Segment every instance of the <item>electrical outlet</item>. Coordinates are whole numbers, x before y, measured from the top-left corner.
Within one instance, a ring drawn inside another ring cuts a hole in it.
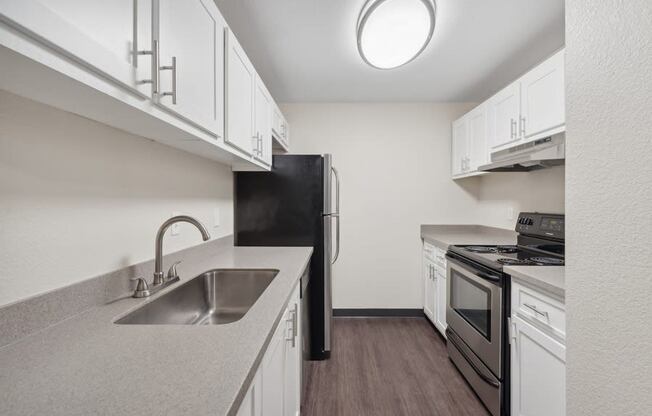
[[[172,236],[178,236],[180,233],[180,223],[174,223],[170,228],[171,237]],[[172,217],[176,216],[181,215],[181,213],[176,211],[172,213]]]
[[[510,207],[507,208],[507,220],[514,220],[514,208],[510,206]]]
[[[221,224],[220,215],[220,209],[218,208],[214,208],[213,213],[213,220],[214,224],[213,226],[214,228],[218,228]]]

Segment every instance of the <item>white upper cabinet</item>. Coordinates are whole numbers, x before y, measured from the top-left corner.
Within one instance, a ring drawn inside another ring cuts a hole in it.
[[[490,135],[492,138],[491,148],[494,149],[515,142],[519,140],[518,127],[518,122],[520,115],[520,83],[514,83],[501,91],[489,100],[488,106],[489,110],[488,112],[491,119],[490,125],[494,128]]]
[[[148,96],[151,94],[151,85],[139,81],[151,80],[152,22],[152,0],[115,0],[111,1],[95,0],[21,0],[0,2],[0,12],[4,21],[24,32],[39,39],[43,43],[70,59],[91,68],[121,86]],[[151,55],[138,55],[137,51],[147,52]]]
[[[487,139],[487,105],[483,104],[473,110],[466,116],[467,120],[468,138],[467,151],[468,165],[468,170],[473,172],[477,171],[478,167],[488,162]]]
[[[176,0],[159,0],[159,71],[160,75],[158,100],[159,104],[172,111],[198,126],[219,137],[223,137],[223,90],[224,76],[223,72],[224,36],[226,24],[211,0],[190,0],[181,2]]]
[[[520,79],[501,91],[489,100],[489,108],[490,126],[489,135],[491,139],[490,151],[502,150],[515,145],[557,134],[565,131],[565,92],[564,69],[564,49],[563,49],[524,75]]]
[[[523,76],[520,81],[521,89],[521,104],[520,135],[524,141],[543,137],[563,131],[565,123],[565,100],[564,51],[562,50]]]
[[[467,118],[463,117],[453,123],[452,129],[451,170],[452,176],[456,176],[463,175],[467,170],[467,153],[468,137]]]
[[[254,90],[256,75],[255,69],[237,40],[231,31],[227,29],[226,41],[226,118],[225,141],[248,155],[252,155],[254,148],[253,144],[256,139],[255,132],[255,123]]]
[[[253,156],[267,165],[271,165],[272,161],[272,105],[273,101],[260,77],[256,75],[255,95],[254,99],[255,105],[255,124],[254,135]]]
[[[454,122],[452,129],[452,157],[451,164],[453,177],[465,177],[479,174],[477,167],[487,163],[488,159],[487,144],[487,116],[486,105],[484,104],[477,107],[473,110]]]
[[[289,151],[289,125],[286,120],[284,116],[278,107],[279,106],[274,105],[272,113],[272,131],[273,137],[276,141],[281,147],[285,151]]]
[[[108,0],[8,0],[0,2],[0,61],[2,65],[1,89],[38,101],[170,146],[244,170],[270,169],[272,149],[272,109],[277,105],[264,87],[265,95],[258,97],[258,105],[268,109],[255,111],[256,71],[212,0]],[[279,135],[287,144],[288,128],[284,117],[278,126]],[[261,141],[254,143],[256,130],[260,132]]]
[[[561,50],[486,101],[453,123],[451,157],[452,155],[452,177],[459,178],[476,175],[480,166],[491,163],[491,153],[507,149],[528,142],[565,132],[565,105],[564,50]]]

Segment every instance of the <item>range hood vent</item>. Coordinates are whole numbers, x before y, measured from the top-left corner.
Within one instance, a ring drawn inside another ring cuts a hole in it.
[[[491,163],[477,168],[481,171],[492,172],[525,172],[554,166],[563,165],[565,161],[565,138],[564,134],[560,134],[554,136],[537,140],[507,149],[491,153]]]

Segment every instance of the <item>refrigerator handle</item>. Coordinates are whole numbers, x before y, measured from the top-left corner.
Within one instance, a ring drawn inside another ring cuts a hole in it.
[[[332,216],[336,219],[336,247],[334,256],[332,260],[332,264],[335,264],[339,256],[340,248],[340,186],[339,175],[337,169],[333,167],[331,167],[332,172],[335,178],[336,189],[335,198],[335,212]]]

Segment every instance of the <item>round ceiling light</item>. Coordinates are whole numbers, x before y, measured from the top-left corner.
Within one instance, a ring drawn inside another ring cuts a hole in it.
[[[357,28],[357,40],[359,52],[364,61],[373,67],[380,69],[393,69],[406,64],[415,59],[427,46],[434,32],[436,7],[433,0],[367,0],[359,16]]]

